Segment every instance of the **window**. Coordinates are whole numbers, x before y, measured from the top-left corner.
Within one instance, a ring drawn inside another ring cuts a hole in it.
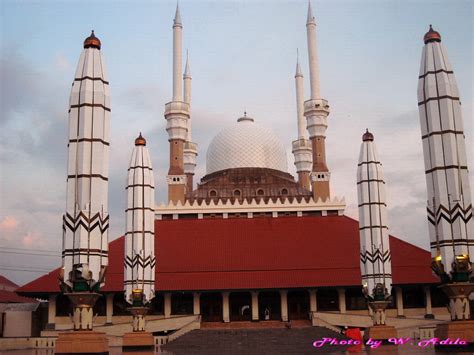
[[[241,191],[238,189],[236,189],[233,191],[233,195],[237,197],[240,197],[241,195]]]
[[[215,190],[210,190],[209,192],[209,196],[212,197],[216,197],[217,195],[217,191]]]
[[[264,194],[264,190],[260,188],[258,189],[257,190],[257,195],[259,196],[263,196]]]
[[[281,190],[281,195],[288,195],[288,190],[285,188]]]

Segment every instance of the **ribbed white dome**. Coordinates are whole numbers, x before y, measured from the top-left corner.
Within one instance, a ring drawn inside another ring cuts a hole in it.
[[[206,159],[206,170],[207,174],[222,170],[231,168],[252,167],[268,168],[277,170],[287,172],[287,161],[286,150],[273,131],[254,123],[253,119],[249,117],[243,117],[238,119],[237,124],[223,130],[215,136],[208,147]]]

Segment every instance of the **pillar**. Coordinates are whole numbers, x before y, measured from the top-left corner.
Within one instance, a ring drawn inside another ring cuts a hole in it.
[[[339,309],[340,313],[346,313],[346,301],[345,292],[345,288],[338,288],[337,291],[338,291],[338,295]]]
[[[113,322],[113,304],[114,294],[107,294],[106,297],[106,324],[112,324]]]
[[[201,313],[200,308],[200,292],[194,292],[193,295],[193,311],[194,315],[198,315]]]
[[[404,314],[403,299],[403,295],[401,287],[397,287],[395,288],[396,292],[396,301],[397,313],[397,317],[401,318],[405,318]]]
[[[251,292],[252,302],[252,321],[258,321],[259,319],[259,311],[258,296],[259,292],[257,291],[253,291]]]
[[[317,312],[317,290],[315,289],[311,289],[310,291],[309,289],[310,297],[310,311],[313,312]]]
[[[230,311],[229,296],[229,292],[224,292],[222,293],[223,301],[223,321],[226,323],[230,322]]]
[[[434,319],[434,315],[432,313],[431,295],[431,291],[430,286],[426,286],[424,287],[425,297],[425,318],[430,319]]]
[[[170,318],[171,314],[171,293],[165,293],[164,296],[164,314],[165,318]]]
[[[46,325],[46,329],[55,329],[56,317],[56,303],[57,295],[55,294],[50,294],[49,296],[48,309],[48,324]]]
[[[280,290],[281,308],[281,313],[282,321],[287,322],[288,320],[288,309],[287,294],[287,290]]]

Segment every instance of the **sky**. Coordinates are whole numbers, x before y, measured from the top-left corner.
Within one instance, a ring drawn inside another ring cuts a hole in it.
[[[102,50],[108,70],[111,94],[111,135],[109,187],[110,241],[123,234],[125,216],[125,178],[134,140],[141,130],[147,140],[155,173],[156,203],[164,202],[167,195],[166,176],[169,152],[164,115],[164,104],[172,99],[172,25],[176,1],[22,1],[0,0],[0,273],[21,285],[60,265],[61,227],[66,200],[68,99],[83,41],[93,28],[102,42]],[[466,0],[442,1],[313,0],[313,10],[317,23],[317,42],[320,65],[321,93],[331,106],[326,139],[327,160],[331,173],[331,194],[346,197],[346,215],[357,218],[356,170],[361,137],[367,127],[373,134],[385,172],[391,234],[426,249],[429,244],[426,216],[426,190],[416,92],[423,37],[430,24],[441,33],[457,78],[463,110],[470,180],[473,187],[473,2]],[[309,97],[306,31],[307,1],[233,0],[222,1],[180,0],[184,50],[189,50],[192,79],[192,111],[193,139],[198,145],[199,154],[195,182],[205,174],[207,145],[220,130],[234,124],[245,110],[260,124],[272,128],[286,147],[290,174],[295,172],[291,143],[297,136],[294,78],[297,47],[305,80],[305,98]]]

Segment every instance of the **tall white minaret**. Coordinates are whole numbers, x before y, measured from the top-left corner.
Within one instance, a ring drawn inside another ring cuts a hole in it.
[[[139,309],[139,313],[131,311],[134,317],[133,326],[133,331],[145,331],[145,325],[143,308],[155,297],[155,275],[154,228],[154,176],[150,157],[145,140],[141,134],[136,139],[128,170],[126,222],[125,245],[125,267],[124,278],[125,300],[132,305],[132,308]]]
[[[296,95],[297,121],[298,135],[298,139],[292,142],[292,152],[295,158],[295,164],[298,175],[298,184],[303,188],[310,191],[311,190],[310,175],[312,164],[312,154],[311,143],[307,138],[305,127],[304,106],[304,99],[303,76],[299,62],[298,55],[297,60],[295,77]]]
[[[472,217],[472,207],[465,147],[463,124],[458,88],[446,49],[441,42],[441,35],[430,27],[429,31],[425,34],[418,85],[418,104],[424,155],[425,169],[428,197],[428,204],[427,208],[432,258],[432,267],[445,285],[444,290],[450,298],[450,311],[452,320],[470,319],[470,313],[468,296],[474,289],[472,270],[472,258],[474,254],[474,237]]]
[[[357,183],[359,218],[360,250],[360,262],[363,290],[373,312],[374,325],[385,325],[385,309],[389,303],[392,285],[391,258],[388,229],[387,207],[385,193],[385,184],[382,166],[379,159],[374,142],[374,136],[367,130],[362,138],[357,173]]]
[[[183,27],[180,14],[179,4],[177,4],[174,21],[173,22],[173,101],[183,101],[182,74],[182,31]]]
[[[182,31],[183,27],[179,10],[179,6],[177,5],[173,26],[173,97],[172,101],[166,104],[164,116],[167,121],[166,129],[168,133],[170,146],[170,163],[167,177],[168,189],[168,198],[169,202],[175,203],[179,202],[184,203],[186,192],[186,176],[184,170],[184,147],[187,137],[189,114],[189,104],[183,101],[182,51]]]
[[[325,141],[326,137],[327,121],[327,117],[329,114],[329,106],[328,101],[321,98],[320,92],[319,69],[316,42],[316,23],[312,11],[311,4],[309,1],[307,21],[306,25],[307,29],[307,37],[310,75],[311,97],[304,104],[304,114],[307,120],[307,126],[312,146],[312,160],[313,162],[312,171],[310,175],[314,200],[320,199],[325,200],[330,198],[330,173],[326,163]]]
[[[188,124],[187,138],[184,147],[184,171],[186,176],[187,184],[187,192],[190,193],[193,191],[193,178],[196,165],[197,155],[198,155],[197,148],[197,144],[192,141],[192,134],[191,129],[192,123],[190,118]],[[187,51],[186,60],[185,71],[183,75],[184,89],[184,102],[188,104],[190,109],[191,101],[191,76],[188,51]]]
[[[97,292],[104,283],[105,272],[108,264],[108,231],[109,225],[108,204],[109,136],[110,105],[109,86],[105,64],[101,51],[101,43],[92,30],[91,34],[84,42],[84,48],[80,57],[71,91],[69,109],[67,195],[66,212],[63,217],[63,248],[62,252],[63,276],[62,287],[74,303],[74,330],[92,330],[92,307],[95,301],[90,295],[90,307],[76,307],[75,293]]]

